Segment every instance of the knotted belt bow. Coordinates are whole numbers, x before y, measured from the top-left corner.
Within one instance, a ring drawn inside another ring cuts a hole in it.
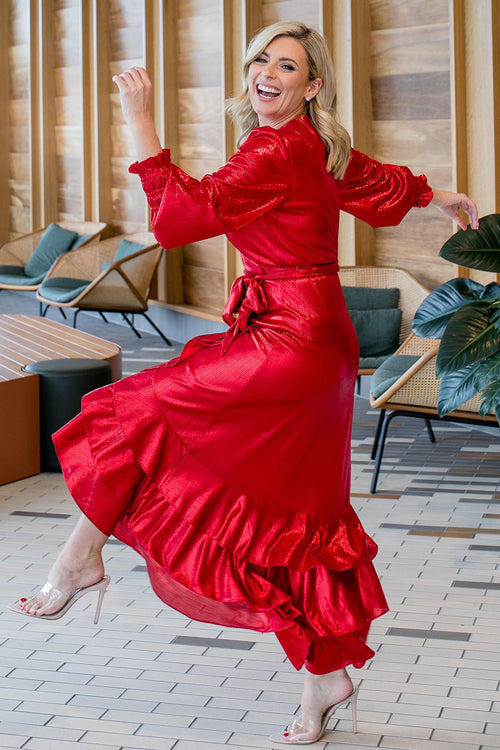
[[[248,271],[233,282],[230,293],[222,314],[223,321],[228,324],[229,328],[225,334],[221,353],[225,353],[236,336],[252,327],[255,323],[251,319],[252,315],[257,315],[265,311],[268,307],[268,300],[262,284],[263,281],[282,279],[309,278],[336,274],[338,270],[338,263],[330,263],[322,265],[287,267],[261,267],[257,273]]]

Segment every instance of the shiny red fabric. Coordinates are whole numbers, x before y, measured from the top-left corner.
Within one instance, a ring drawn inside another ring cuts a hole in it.
[[[193,338],[177,359],[86,395],[81,414],[54,436],[67,484],[80,508],[104,533],[116,535],[144,556],[154,590],[162,600],[192,618],[221,624],[276,632],[292,663],[319,673],[352,663],[359,667],[374,654],[366,644],[369,622],[388,610],[372,561],[377,546],[366,534],[350,503],[350,440],[354,386],[358,364],[358,346],[337,276],[337,232],[340,207],[376,225],[397,223],[413,205],[424,205],[433,197],[424,177],[416,177],[406,168],[381,165],[354,151],[344,180],[336,181],[326,172],[324,146],[305,116],[279,129],[257,128],[224,167],[198,182],[170,162],[168,151],[130,168],[140,176],[151,207],[153,232],[166,249],[225,232],[242,254],[246,271],[234,284],[223,315],[228,332]]]

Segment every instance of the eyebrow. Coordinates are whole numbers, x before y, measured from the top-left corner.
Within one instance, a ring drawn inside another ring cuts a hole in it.
[[[277,60],[280,62],[291,62],[295,64],[296,65],[298,65],[297,61],[292,58],[284,57],[282,57]],[[269,57],[269,53],[268,53],[264,51],[260,54]]]

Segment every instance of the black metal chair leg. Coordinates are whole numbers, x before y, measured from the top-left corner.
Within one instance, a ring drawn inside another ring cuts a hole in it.
[[[385,409],[380,410],[378,422],[375,435],[373,444],[370,459],[374,460],[376,456],[380,435],[385,414]]]
[[[121,312],[121,314],[123,318],[127,323],[133,331],[138,338],[142,338],[141,335],[134,325],[130,320],[125,313]]]
[[[77,316],[80,310],[77,308],[74,313],[73,322],[73,328],[76,328],[76,322]]]
[[[150,324],[165,342],[168,346],[172,346],[172,342],[168,339],[158,327],[144,311],[142,315],[147,319]]]
[[[432,428],[431,421],[429,418],[425,418],[425,421],[429,438],[431,443],[435,443],[436,441],[435,435]]]
[[[106,324],[107,322],[108,324],[108,321],[106,317],[105,316],[102,311],[98,311],[99,313],[99,314]]]
[[[374,469],[373,470],[372,481],[370,491],[371,494],[375,494],[384,450],[386,437],[387,437],[388,427],[390,422],[394,417],[398,416],[398,411],[394,412],[385,412],[379,438],[378,443]]]

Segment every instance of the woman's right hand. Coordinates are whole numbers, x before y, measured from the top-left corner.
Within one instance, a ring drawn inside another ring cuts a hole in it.
[[[130,126],[134,140],[138,159],[142,160],[157,154],[161,151],[161,145],[155,129],[151,113],[152,92],[153,88],[151,81],[145,69],[140,67],[134,67],[118,75],[113,76],[113,81],[117,86],[120,94],[121,106],[126,122]]]
[[[134,67],[125,71],[118,75],[113,76],[113,81],[117,86],[119,90],[122,110],[127,123],[131,125],[137,122],[151,117],[152,84],[147,72],[144,68]]]

